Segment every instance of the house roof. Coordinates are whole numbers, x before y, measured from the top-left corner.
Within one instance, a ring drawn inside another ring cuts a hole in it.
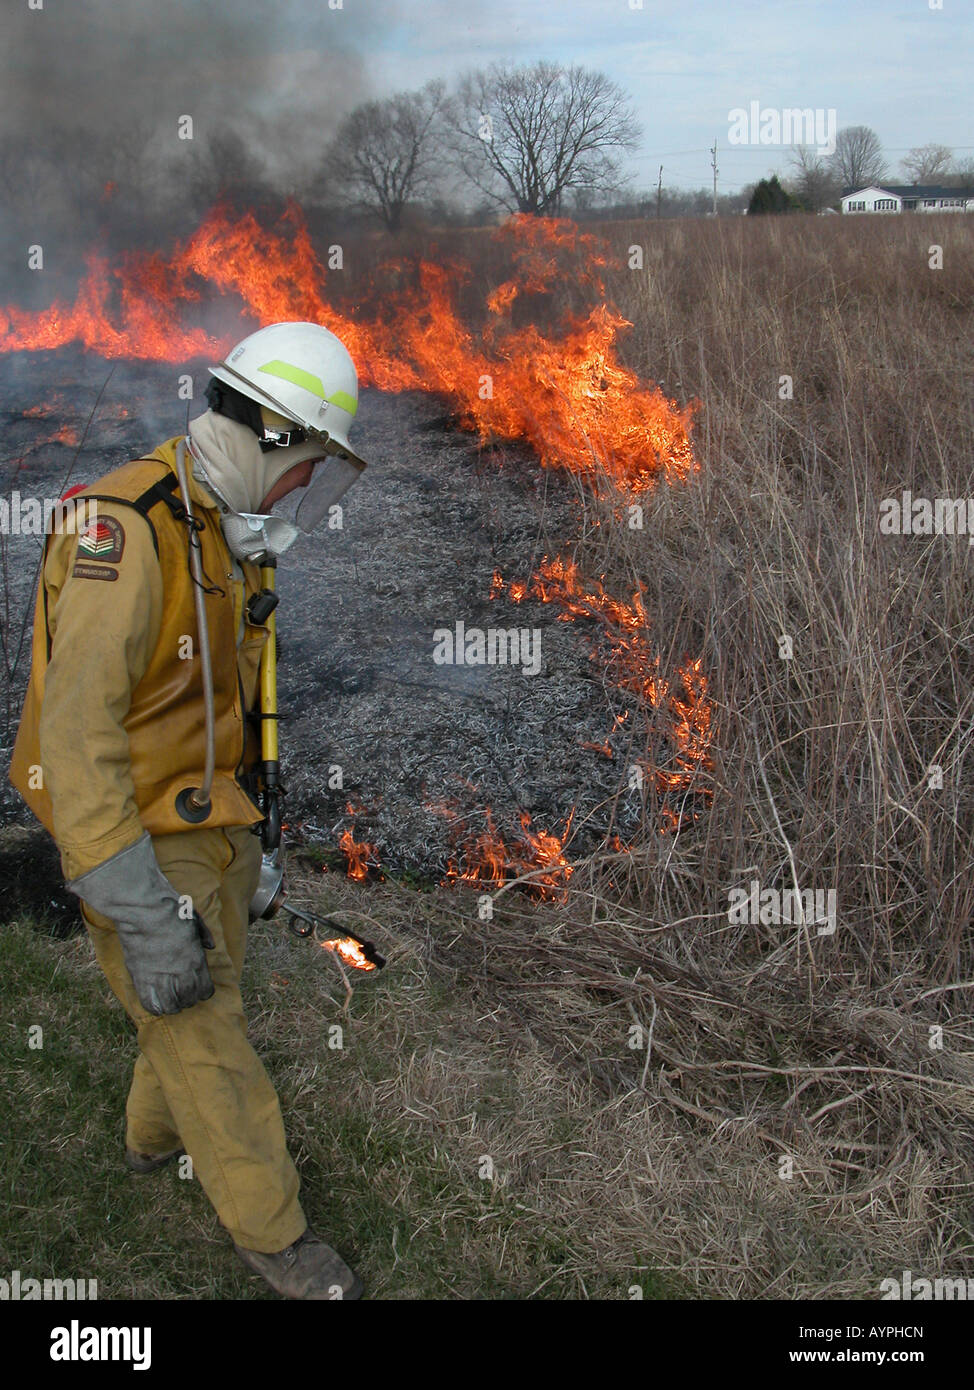
[[[883,186],[875,184],[855,189],[847,189],[842,192],[842,198],[861,196],[871,193],[877,194],[888,195],[892,191]]]
[[[905,199],[956,198],[974,198],[974,189],[963,187],[953,187],[941,185],[910,185],[874,184],[863,188],[847,188],[843,190],[842,197],[847,197],[872,191],[881,192]]]
[[[889,192],[904,198],[925,198],[968,197],[974,196],[974,190],[968,188],[937,185],[881,185]]]

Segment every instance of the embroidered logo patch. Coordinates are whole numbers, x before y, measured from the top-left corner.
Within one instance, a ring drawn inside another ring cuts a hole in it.
[[[121,559],[124,546],[124,531],[120,523],[113,517],[100,516],[97,520],[86,527],[79,537],[77,555],[79,559],[102,561],[109,564],[118,563]]]
[[[72,571],[73,577],[112,581],[118,580],[118,570],[104,564],[91,564],[76,562]]]

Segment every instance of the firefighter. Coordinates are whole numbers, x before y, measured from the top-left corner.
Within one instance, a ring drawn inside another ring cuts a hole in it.
[[[342,342],[319,325],[281,322],[246,337],[210,375],[206,412],[189,423],[189,431],[82,489],[84,525],[48,538],[35,607],[32,668],[9,778],[57,843],[68,888],[77,895],[99,965],[137,1030],[139,1050],[126,1106],[126,1163],[146,1174],[185,1153],[243,1262],[284,1296],[302,1299],[359,1298],[362,1284],[345,1262],[307,1226],[276,1092],[249,1041],[239,986],[250,905],[260,878],[262,813],[251,773],[258,756],[254,731],[260,656],[267,635],[249,604],[260,588],[258,562],[274,563],[301,532],[311,532],[365,465],[348,446],[347,431],[357,410],[357,372]],[[274,502],[303,486],[295,524],[269,514]]]

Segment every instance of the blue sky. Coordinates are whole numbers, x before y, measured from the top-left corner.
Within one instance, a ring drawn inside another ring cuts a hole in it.
[[[638,186],[653,186],[662,162],[665,184],[687,189],[710,184],[710,147],[717,136],[721,186],[728,192],[786,165],[786,151],[728,144],[728,111],[756,100],[764,107],[835,108],[838,127],[865,124],[877,131],[894,173],[901,155],[912,146],[933,142],[950,145],[962,156],[974,156],[974,102],[970,67],[974,51],[974,3],[970,0],[943,0],[943,10],[931,10],[928,0],[746,0],[741,3],[700,0],[671,3],[643,0],[643,9],[631,9],[628,0],[403,0],[396,23],[376,24],[365,65],[378,89],[414,86],[433,76],[449,78],[465,68],[493,61],[561,60],[602,69],[631,93],[644,131],[643,149],[632,165]],[[344,0],[347,10],[358,0]]]

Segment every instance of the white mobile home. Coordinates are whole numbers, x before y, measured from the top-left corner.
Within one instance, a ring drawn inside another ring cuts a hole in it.
[[[936,212],[974,211],[974,189],[934,185],[883,185],[847,191],[841,198],[842,214],[869,213]]]
[[[842,214],[863,213],[899,213],[903,210],[901,198],[880,187],[871,186],[841,197]]]

